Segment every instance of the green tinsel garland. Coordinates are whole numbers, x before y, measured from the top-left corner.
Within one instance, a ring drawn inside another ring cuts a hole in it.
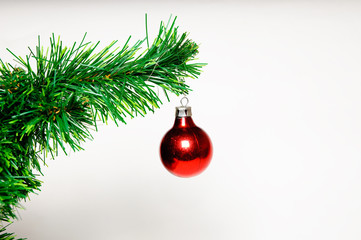
[[[163,89],[168,99],[167,91],[179,95],[188,93],[190,89],[183,79],[187,77],[197,78],[204,63],[191,63],[198,52],[198,45],[187,38],[187,33],[178,34],[174,19],[170,27],[166,28],[162,22],[158,35],[150,47],[148,37],[128,47],[129,39],[122,48],[114,49],[116,40],[96,54],[95,50],[97,46],[85,41],[85,35],[80,43],[68,48],[63,46],[61,41],[53,36],[50,39],[50,46],[45,52],[39,43],[35,51],[30,50],[30,54],[23,58],[12,53],[20,66],[15,67],[0,60],[0,221],[9,222],[16,217],[14,210],[19,206],[19,202],[40,189],[41,183],[34,172],[41,172],[41,167],[49,153],[53,159],[61,148],[66,153],[66,145],[75,151],[82,149],[81,143],[87,139],[92,139],[90,128],[97,130],[97,121],[107,122],[109,118],[116,122],[120,121],[125,123],[125,118],[144,114],[157,108],[161,102],[155,90],[157,86]],[[13,239],[12,234],[3,233],[6,227],[0,225],[0,239]],[[143,53],[136,55],[141,46],[146,40],[148,48]]]

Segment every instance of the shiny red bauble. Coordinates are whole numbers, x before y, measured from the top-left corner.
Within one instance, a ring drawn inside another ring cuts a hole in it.
[[[191,177],[199,174],[205,170],[211,161],[213,150],[211,141],[207,133],[200,128],[196,126],[191,117],[190,111],[190,107],[177,107],[176,117],[174,125],[165,135],[162,140],[160,148],[160,154],[162,162],[166,169],[173,174],[180,177]]]

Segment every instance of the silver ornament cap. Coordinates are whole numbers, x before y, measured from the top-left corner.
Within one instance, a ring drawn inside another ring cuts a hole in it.
[[[179,118],[186,117],[190,117],[192,116],[191,107],[189,106],[178,106],[180,107],[176,107],[176,117]]]

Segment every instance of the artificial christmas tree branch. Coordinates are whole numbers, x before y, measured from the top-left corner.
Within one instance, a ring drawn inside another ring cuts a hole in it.
[[[41,172],[41,167],[48,155],[54,159],[60,149],[66,153],[67,145],[74,151],[82,150],[81,143],[87,139],[92,139],[90,128],[97,130],[97,121],[107,122],[109,118],[116,122],[125,122],[125,118],[145,114],[159,107],[161,101],[156,92],[157,88],[163,89],[168,99],[167,93],[186,94],[191,90],[183,79],[187,77],[197,78],[204,64],[191,62],[198,53],[198,45],[187,38],[187,33],[179,34],[174,20],[168,29],[162,22],[158,35],[151,46],[148,37],[129,47],[129,39],[122,48],[115,48],[116,40],[96,54],[96,49],[99,43],[93,44],[85,41],[85,36],[79,44],[74,43],[71,47],[64,47],[61,41],[53,36],[50,39],[50,47],[45,51],[40,42],[34,51],[30,49],[30,54],[23,58],[10,52],[20,66],[15,67],[0,60],[0,221],[10,222],[15,216],[14,209],[19,206],[19,202],[40,189],[41,183],[34,172]],[[137,54],[144,42],[147,42],[147,48],[143,53]]]

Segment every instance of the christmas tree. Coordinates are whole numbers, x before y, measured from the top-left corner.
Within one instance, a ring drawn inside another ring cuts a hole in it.
[[[5,233],[7,224],[17,217],[15,211],[19,206],[19,202],[28,198],[30,194],[40,190],[41,181],[37,179],[47,158],[55,158],[59,151],[75,151],[82,150],[81,143],[88,139],[92,139],[91,130],[97,130],[97,122],[106,123],[109,119],[117,123],[125,123],[126,117],[144,116],[148,112],[152,112],[162,104],[156,89],[163,89],[168,100],[168,93],[179,95],[186,94],[191,90],[185,82],[186,77],[197,78],[204,64],[191,62],[198,53],[198,45],[188,38],[187,33],[179,34],[174,19],[166,25],[162,22],[157,36],[151,45],[149,41],[148,30],[145,38],[129,46],[130,37],[122,47],[116,47],[117,40],[100,51],[96,49],[100,42],[94,44],[85,41],[85,35],[79,44],[75,43],[70,47],[63,46],[61,39],[51,35],[50,45],[46,50],[41,46],[40,39],[37,47],[23,58],[8,50],[15,58],[17,65],[6,63],[0,59],[0,219],[0,239],[15,239],[14,234]],[[139,51],[146,43],[146,50],[141,53]]]

